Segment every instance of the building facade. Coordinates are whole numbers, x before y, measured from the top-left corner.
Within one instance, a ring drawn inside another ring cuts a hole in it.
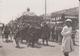
[[[75,29],[75,27],[78,28],[79,28],[79,8],[77,7],[73,8],[72,8],[59,11],[55,12],[51,14],[51,20],[50,18],[51,21],[56,23],[57,26],[63,26],[64,23],[66,19],[71,19],[72,21],[72,25]]]

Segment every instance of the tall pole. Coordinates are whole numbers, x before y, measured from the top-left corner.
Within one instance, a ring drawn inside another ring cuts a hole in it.
[[[47,0],[45,0],[45,20],[46,20],[47,8]]]
[[[78,24],[79,28],[79,35],[80,33],[80,25],[79,27],[80,23],[80,0],[79,1],[79,26]],[[80,38],[80,35],[79,36]],[[80,40],[80,39],[79,38],[79,40]]]

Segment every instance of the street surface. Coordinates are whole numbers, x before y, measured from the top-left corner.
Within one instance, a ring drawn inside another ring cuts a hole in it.
[[[49,45],[51,46],[45,46],[41,45],[40,44],[41,48],[37,48],[27,47],[27,45],[23,44],[21,44],[21,48],[22,46],[23,48],[18,49],[20,48],[15,48],[15,42],[11,43],[7,43],[3,42],[0,44],[4,47],[0,48],[0,56],[64,56],[61,50],[61,45],[60,45],[57,43],[53,42],[49,42]],[[79,56],[79,52],[78,54],[79,50],[79,46],[76,46],[75,45],[74,50],[71,54],[70,52],[70,56]]]

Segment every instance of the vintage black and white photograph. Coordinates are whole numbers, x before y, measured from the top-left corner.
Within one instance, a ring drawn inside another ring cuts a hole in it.
[[[0,56],[79,56],[79,12],[80,6],[79,8],[80,2],[80,0],[0,0]]]

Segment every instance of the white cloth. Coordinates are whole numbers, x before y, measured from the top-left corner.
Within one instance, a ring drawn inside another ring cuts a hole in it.
[[[32,12],[25,12],[22,14],[30,16],[34,16],[36,15]]]
[[[61,33],[63,37],[62,42],[62,50],[65,52],[71,52],[73,49],[73,42],[71,37],[72,33],[72,27],[64,26],[62,32]]]

